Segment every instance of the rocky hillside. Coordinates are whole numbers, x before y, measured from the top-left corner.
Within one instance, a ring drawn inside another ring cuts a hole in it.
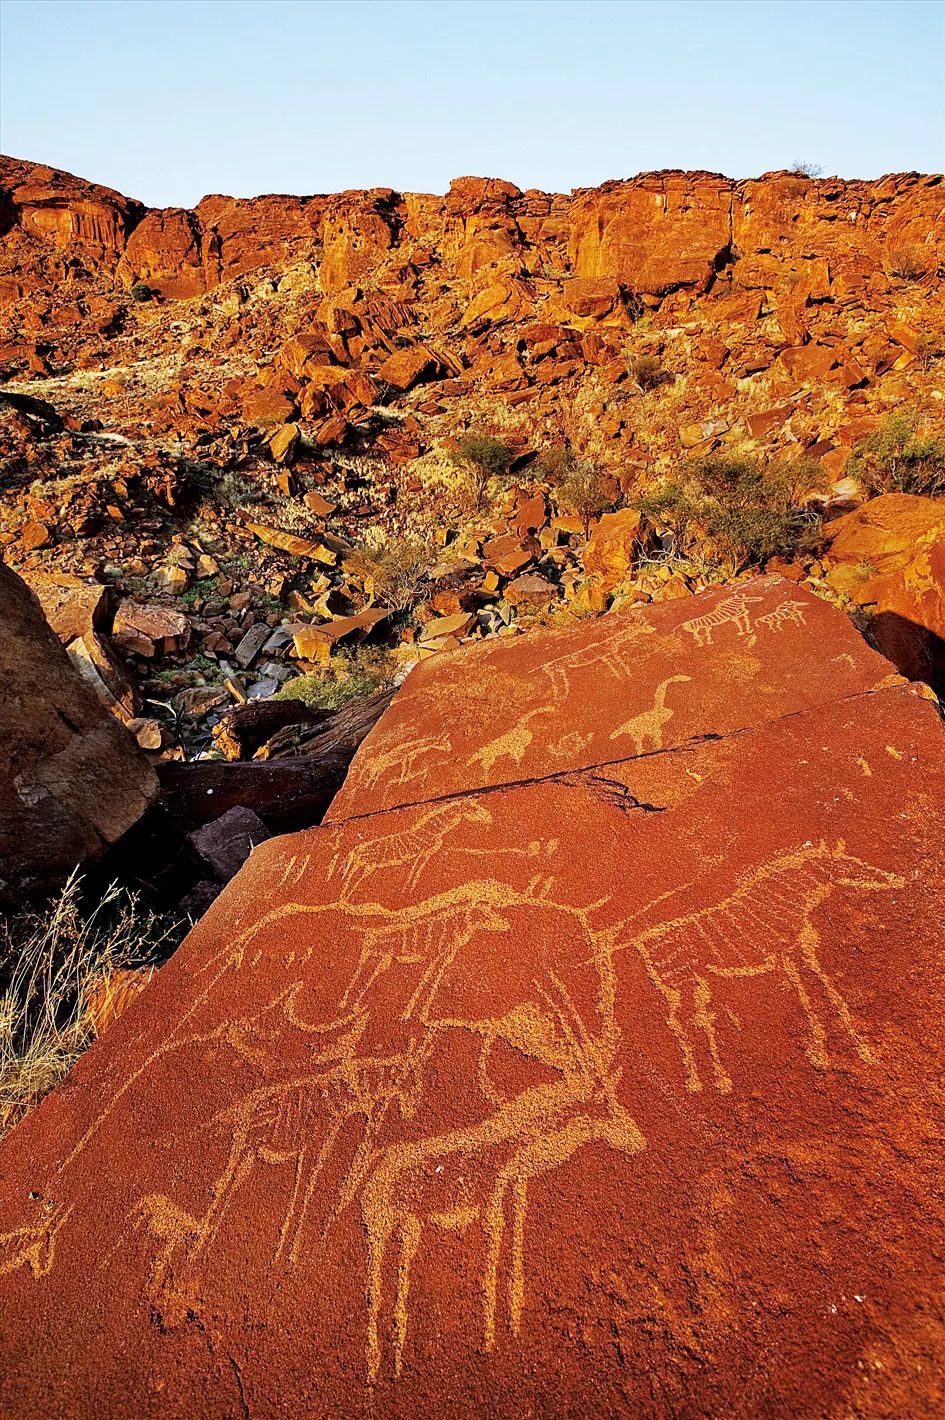
[[[912,617],[912,603],[886,584],[907,574],[917,526],[930,548],[942,535],[937,509],[909,507],[889,534],[903,554],[880,570],[850,536],[838,580],[823,544],[773,535],[715,536],[704,500],[684,519],[664,487],[685,469],[740,460],[765,476],[789,472],[791,517],[808,522],[855,508],[872,492],[930,493],[935,479],[866,478],[852,451],[887,437],[889,416],[912,420],[911,450],[928,448],[945,490],[943,363],[945,344],[943,179],[907,173],[868,183],[781,173],[738,183],[710,173],[662,172],[557,196],[481,178],[456,179],[445,197],[380,190],[307,197],[204,198],[195,209],[150,210],[133,199],[49,168],[5,158],[0,165],[0,443],[4,556],[30,578],[68,573],[110,588],[111,606],[98,620],[114,637],[134,684],[167,703],[182,689],[268,694],[292,673],[291,660],[321,665],[342,639],[370,634],[423,649],[621,603],[683,594],[777,557],[817,591]],[[470,504],[468,439],[501,446]],[[180,736],[162,709],[144,737],[173,753]],[[383,629],[337,621],[386,611]],[[401,554],[378,566],[378,547]]]

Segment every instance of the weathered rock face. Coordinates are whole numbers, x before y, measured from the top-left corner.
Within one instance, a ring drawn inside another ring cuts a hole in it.
[[[834,521],[827,530],[833,567],[830,573],[830,584],[872,613],[871,635],[880,649],[908,677],[925,681],[940,693],[945,691],[945,501],[900,494],[887,494],[870,501],[864,508]]]
[[[452,794],[684,747],[713,734],[727,734],[848,695],[865,693],[888,683],[894,668],[867,647],[849,622],[806,590],[772,576],[631,613],[609,615],[587,626],[535,635],[516,645],[493,643],[419,665],[359,751],[328,816],[341,818]],[[811,643],[822,637],[830,650],[812,662]]]
[[[938,707],[913,686],[883,683],[883,665],[836,614],[757,625],[784,588],[768,586],[738,619],[713,596],[687,606],[701,626],[640,630],[648,652],[605,668],[597,628],[584,628],[584,672],[615,680],[604,707],[606,762],[582,743],[586,681],[569,662],[565,692],[545,687],[557,716],[567,695],[580,733],[571,745],[511,764],[519,782],[484,782],[478,758],[455,795],[441,772],[414,787],[427,801],[370,814],[394,793],[374,743],[361,752],[379,774],[348,797],[350,819],[262,846],[168,964],[50,1098],[2,1145],[0,1273],[6,1315],[0,1388],[5,1413],[120,1416],[443,1414],[936,1414],[945,1399],[940,1141],[931,1122],[941,1108],[942,921],[945,914],[945,761]],[[675,675],[673,714],[608,739]],[[427,715],[451,734],[469,710],[461,699]],[[413,675],[400,695],[407,706],[434,683]],[[510,661],[509,681],[542,673]]]
[[[129,829],[158,794],[157,779],[125,729],[104,709],[45,620],[36,597],[15,573],[0,563],[0,897],[4,907],[62,881],[73,868],[97,857]]]

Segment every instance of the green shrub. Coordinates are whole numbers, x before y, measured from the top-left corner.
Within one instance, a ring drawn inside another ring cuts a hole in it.
[[[466,474],[477,509],[481,507],[489,482],[505,483],[508,479],[509,468],[514,456],[514,451],[500,439],[481,433],[473,433],[463,438],[450,456],[452,462]]]
[[[420,583],[436,559],[430,546],[419,540],[402,537],[389,538],[379,550],[364,546],[357,548],[345,558],[345,568],[361,579],[371,600],[398,612],[407,611],[418,599]]]
[[[147,284],[142,282],[137,282],[130,289],[130,295],[132,300],[137,303],[145,303],[151,301],[155,294]]]
[[[802,458],[783,464],[748,458],[714,455],[689,463],[681,479],[667,482],[634,503],[652,526],[672,533],[677,553],[683,555],[695,546],[699,535],[715,544],[718,554],[738,565],[762,565],[773,556],[791,557],[813,549],[818,540],[819,520],[802,506],[799,498],[822,480],[818,464]]]
[[[616,505],[612,482],[593,461],[577,458],[571,450],[561,446],[548,451],[541,459],[539,471],[554,490],[558,507],[580,518],[587,538],[591,520],[613,509]]]
[[[337,653],[333,658],[331,666],[325,670],[298,677],[285,683],[273,698],[279,700],[298,699],[310,709],[332,711],[340,709],[353,699],[366,697],[390,686],[393,682],[394,666],[390,654],[380,648],[363,646]]]
[[[888,252],[884,263],[887,274],[896,278],[907,281],[918,281],[928,270],[931,263],[930,254],[920,245],[892,247]]]
[[[945,445],[942,441],[919,432],[916,413],[904,412],[888,417],[881,428],[858,443],[847,461],[845,472],[860,481],[871,493],[901,492],[930,497],[945,497]]]

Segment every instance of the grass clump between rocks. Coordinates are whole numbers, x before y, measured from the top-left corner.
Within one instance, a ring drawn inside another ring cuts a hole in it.
[[[392,686],[394,674],[394,666],[390,654],[382,648],[364,646],[339,652],[332,658],[332,664],[323,671],[316,671],[293,679],[285,683],[272,699],[280,700],[299,700],[310,710],[337,711],[354,699],[367,697]]]
[[[928,497],[945,497],[945,443],[920,431],[916,413],[904,412],[890,416],[879,429],[856,444],[847,462],[846,473],[864,484],[868,491],[875,494],[898,492]]]
[[[74,872],[57,897],[44,907],[22,912],[0,923],[0,1134],[4,1133],[59,1083],[95,1036],[95,1008],[101,1011],[117,973],[155,966],[169,955],[184,933],[185,924],[170,921],[144,909],[135,895],[113,883],[91,909],[82,899],[80,878]]]

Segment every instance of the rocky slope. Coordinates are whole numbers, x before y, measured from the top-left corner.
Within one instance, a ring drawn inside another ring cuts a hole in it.
[[[617,506],[694,458],[720,452],[782,462],[804,454],[818,474],[828,511],[855,507],[865,492],[844,478],[851,450],[891,413],[911,409],[931,434],[945,427],[941,358],[945,348],[945,185],[939,176],[898,175],[875,182],[816,180],[785,172],[737,183],[714,174],[665,172],[556,196],[494,180],[458,178],[445,197],[377,190],[308,197],[206,198],[193,210],[159,210],[53,169],[4,158],[0,170],[0,443],[4,556],[27,575],[72,573],[108,585],[126,672],[153,698],[168,703],[182,690],[266,693],[290,673],[287,657],[317,665],[340,640],[372,629],[334,624],[382,600],[349,550],[402,534],[438,545],[409,624],[392,636],[433,648],[619,602],[690,593],[705,582],[692,567],[666,565],[659,534],[626,510],[586,548],[582,526],[559,501],[538,460],[555,445],[594,461]],[[463,507],[449,454],[459,436],[484,429],[511,447],[513,487],[478,513]],[[841,596],[877,606],[871,560],[847,539]],[[795,575],[831,595],[830,562],[807,558]],[[170,712],[149,707],[165,724],[142,738],[176,753]],[[934,591],[925,629],[941,634],[942,596]],[[942,531],[935,509],[923,523]]]

